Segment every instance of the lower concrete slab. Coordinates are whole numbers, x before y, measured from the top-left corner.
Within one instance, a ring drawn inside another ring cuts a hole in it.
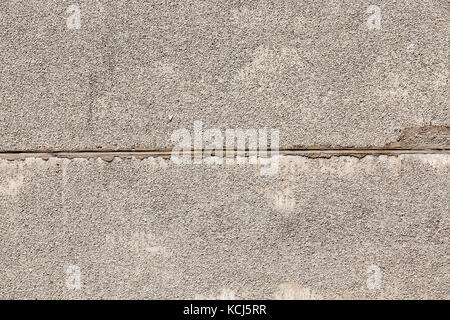
[[[258,167],[250,164],[232,165],[177,165],[161,158],[133,159],[116,158],[109,163],[99,159],[32,159],[9,161],[0,159],[0,298],[107,298],[207,298],[341,299],[380,298],[449,298],[449,155],[403,155],[358,158],[350,157],[333,157],[329,159],[309,159],[305,157],[281,157],[278,174],[263,177]]]

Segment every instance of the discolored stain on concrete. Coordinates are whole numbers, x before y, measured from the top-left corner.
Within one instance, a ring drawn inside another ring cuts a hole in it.
[[[389,144],[388,147],[395,148],[427,148],[431,149],[436,148],[450,148],[450,126],[426,126],[424,127],[420,127],[408,128],[403,131],[401,135],[396,142]]]

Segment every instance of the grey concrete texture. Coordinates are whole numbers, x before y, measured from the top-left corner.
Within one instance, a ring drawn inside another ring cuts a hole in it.
[[[206,128],[279,128],[281,147],[343,146],[382,147],[396,142],[407,129],[434,126],[448,129],[450,121],[448,102],[449,57],[448,53],[450,13],[448,0],[377,1],[368,0],[262,1],[217,0],[213,1],[120,0],[116,1],[56,1],[2,0],[0,4],[0,151],[114,149],[163,149],[171,146],[170,133],[179,128],[192,128],[194,120],[202,120]],[[81,7],[81,29],[67,29],[67,7],[75,3]],[[381,8],[381,30],[367,30],[368,8],[373,3]],[[440,145],[450,145],[448,137],[438,139]]]
[[[0,160],[0,298],[70,298],[127,298],[178,299],[182,298],[345,299],[404,299],[448,299],[450,291],[449,270],[450,237],[449,212],[449,155],[402,155],[358,158],[352,157],[335,157],[328,159],[311,159],[304,157],[281,157],[279,174],[270,177],[261,176],[257,166],[249,164],[233,165],[177,165],[161,158],[125,159],[115,158],[111,163],[98,159],[28,159],[24,161]],[[76,265],[80,271],[80,290],[67,286],[67,269]],[[376,270],[378,282],[371,278]]]

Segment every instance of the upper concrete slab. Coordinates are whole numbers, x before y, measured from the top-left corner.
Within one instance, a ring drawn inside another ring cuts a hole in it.
[[[366,11],[373,1],[244,1],[94,1],[78,0],[81,22],[77,30],[76,20],[65,21],[75,13],[65,12],[73,1],[4,1],[0,2],[0,56],[1,68],[0,91],[0,150],[53,150],[163,148],[171,145],[170,136],[176,128],[192,129],[194,120],[202,120],[205,128],[272,128],[280,130],[282,147],[305,146],[384,146],[398,140],[407,128],[449,125],[448,90],[449,67],[448,50],[449,5],[447,1],[377,1],[381,14],[380,29],[369,30],[367,20],[371,14]]]

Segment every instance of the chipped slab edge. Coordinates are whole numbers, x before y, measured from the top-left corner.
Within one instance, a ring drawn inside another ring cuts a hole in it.
[[[330,155],[326,157],[317,158],[303,155],[282,154],[273,157],[267,158],[263,165],[268,165],[271,161],[280,161],[281,166],[281,170],[291,165],[314,164],[318,161],[334,162],[336,161],[347,166],[379,162],[391,165],[398,165],[405,161],[414,160],[418,160],[434,168],[444,168],[450,165],[450,151],[432,154],[428,153],[392,154],[367,154],[361,157],[350,155]],[[37,154],[26,154],[26,157],[13,159],[9,158],[0,158],[0,169],[4,169],[15,165],[24,166],[28,165],[32,166],[42,164],[69,163],[73,161],[80,161],[105,163],[127,161],[143,161],[151,165],[158,165],[163,168],[169,168],[169,166],[196,166],[199,164],[177,164],[168,158],[156,155],[138,156],[131,154],[125,156],[121,155],[109,155],[105,158],[100,155],[96,154],[88,156],[84,155],[73,154],[69,157],[55,156],[42,157]],[[221,164],[210,163],[206,162],[201,165],[206,167],[241,166],[255,167],[261,164],[253,164],[245,161],[239,162],[239,159],[247,160],[246,158],[237,156],[238,161],[229,164],[225,161]]]

